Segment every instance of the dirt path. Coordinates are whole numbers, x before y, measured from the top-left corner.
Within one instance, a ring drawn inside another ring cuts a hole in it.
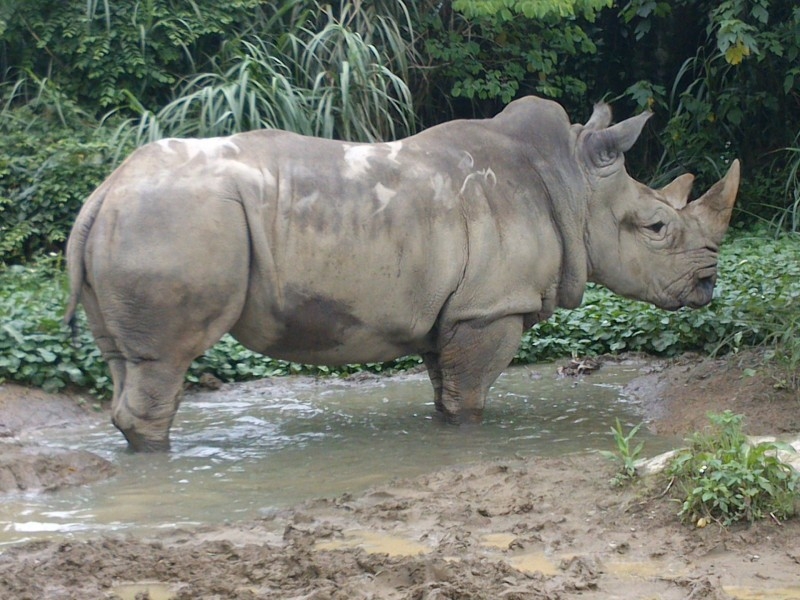
[[[409,480],[399,480],[358,495],[312,501],[254,522],[166,534],[157,538],[103,537],[87,541],[34,542],[4,549],[0,555],[0,599],[200,598],[373,599],[433,600],[450,599],[715,599],[800,599],[800,520],[763,522],[751,527],[691,529],[676,520],[677,504],[654,487],[612,488],[613,465],[593,454],[566,458],[505,461],[439,471]],[[658,367],[631,388],[646,397],[653,428],[682,434],[702,425],[706,411],[730,409],[746,413],[751,433],[774,433],[798,428],[799,398],[776,388],[768,375],[749,376],[752,365],[745,362],[684,360]]]

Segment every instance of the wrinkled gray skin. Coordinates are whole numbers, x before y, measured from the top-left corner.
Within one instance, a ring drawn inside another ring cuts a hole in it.
[[[409,353],[421,353],[430,374],[437,410],[454,422],[480,421],[488,389],[514,356],[523,332],[559,307],[577,307],[587,281],[595,281],[624,296],[644,300],[668,310],[706,305],[712,298],[718,255],[738,188],[739,162],[702,199],[686,204],[693,176],[684,175],[662,190],[649,189],[626,174],[623,155],[635,142],[650,114],[642,114],[610,127],[610,108],[598,104],[587,125],[573,125],[557,103],[530,97],[515,101],[493,119],[452,121],[394,143],[359,144],[310,138],[280,131],[258,131],[217,139],[162,140],[137,150],[88,199],[75,224],[66,249],[73,292],[66,318],[71,321],[78,302],[83,302],[94,337],[111,368],[114,384],[112,419],[134,450],[164,450],[169,448],[169,429],[177,409],[184,376],[192,360],[229,332],[248,348],[276,358],[327,365],[388,360]]]

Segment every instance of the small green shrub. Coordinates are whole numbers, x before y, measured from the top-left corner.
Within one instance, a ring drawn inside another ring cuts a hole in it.
[[[726,411],[721,414],[709,414],[711,427],[708,431],[694,434],[687,449],[682,450],[672,461],[670,470],[685,495],[679,515],[685,521],[703,524],[711,520],[725,526],[741,520],[752,521],[770,516],[781,520],[795,514],[800,495],[800,474],[777,457],[778,450],[791,450],[791,446],[777,443],[750,444],[742,431],[743,416]]]
[[[610,431],[614,439],[616,446],[616,451],[600,451],[601,455],[619,464],[619,471],[611,481],[612,485],[621,486],[637,477],[636,462],[644,448],[644,442],[640,442],[634,446],[632,445],[633,439],[641,428],[642,423],[637,425],[625,435],[618,417],[614,426]]]
[[[0,142],[4,151],[0,154],[0,264],[25,262],[38,254],[61,250],[76,216],[84,201],[113,167],[116,155],[126,149],[118,147],[113,138],[112,129],[94,121],[45,81],[37,85],[20,79],[14,86],[0,86],[0,95],[6,104],[0,112]]]

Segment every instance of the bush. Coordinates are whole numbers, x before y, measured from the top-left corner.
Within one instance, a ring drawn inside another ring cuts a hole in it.
[[[752,521],[770,516],[780,520],[795,515],[797,503],[800,499],[800,474],[777,457],[778,450],[792,450],[790,446],[765,442],[751,445],[742,432],[742,416],[726,411],[721,414],[708,414],[712,425],[709,431],[694,434],[687,449],[681,450],[671,463],[670,471],[685,494],[679,515],[685,520],[703,526],[712,520],[726,526],[741,520]]]
[[[7,106],[0,114],[0,142],[4,151],[0,156],[0,264],[22,263],[39,254],[62,250],[74,220],[84,201],[113,167],[122,148],[118,146],[112,128],[93,121],[43,81],[35,97],[22,106],[14,107],[14,100],[28,84],[20,81],[16,86],[6,89]]]
[[[6,379],[43,388],[47,391],[55,391],[71,384],[85,388],[101,396],[107,395],[111,387],[108,371],[88,329],[83,313],[79,314],[79,331],[73,345],[70,332],[63,322],[62,317],[68,293],[68,285],[62,269],[60,256],[54,255],[31,267],[16,265],[0,272],[0,363],[0,381]]]

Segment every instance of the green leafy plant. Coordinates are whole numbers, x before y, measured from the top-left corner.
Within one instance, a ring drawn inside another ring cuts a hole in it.
[[[618,418],[617,418],[614,426],[610,430],[616,445],[616,451],[601,451],[601,454],[619,465],[619,471],[611,481],[612,485],[620,486],[636,478],[637,476],[636,463],[644,447],[644,442],[640,442],[634,446],[633,440],[643,424],[641,423],[632,428],[626,435],[624,432],[622,426]]]
[[[800,496],[800,474],[778,458],[778,451],[793,451],[791,446],[773,442],[750,443],[742,431],[743,416],[726,411],[721,414],[708,414],[712,426],[706,431],[694,434],[689,441],[689,447],[679,452],[672,461],[669,471],[684,494],[679,515],[683,520],[703,526],[713,520],[724,527],[741,520],[752,521],[770,516],[776,519],[785,519],[795,514]]]
[[[103,397],[111,387],[108,372],[81,314],[79,332],[74,342],[61,317],[67,294],[67,284],[62,272],[60,255],[55,254],[42,259],[34,266],[14,265],[0,272],[0,380],[10,380],[43,388],[47,391],[54,391],[72,385],[87,389]]]
[[[224,48],[232,30],[240,32],[263,25],[270,18],[262,0],[212,0],[180,2],[169,0],[133,0],[70,2],[52,2],[48,0],[29,0],[22,3],[8,3],[10,10],[0,9],[0,45],[2,49],[0,65],[4,73],[9,69],[53,78],[56,85],[95,115],[113,109],[127,109],[131,95],[145,104],[161,103],[170,97],[173,86],[185,77],[211,64]]]

